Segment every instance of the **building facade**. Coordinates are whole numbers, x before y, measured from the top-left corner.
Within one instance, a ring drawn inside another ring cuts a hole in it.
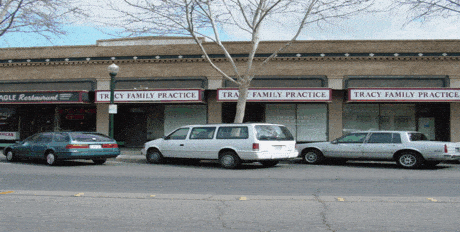
[[[234,84],[222,78],[203,57],[199,48],[192,39],[180,37],[140,37],[142,38],[96,41],[97,45],[83,46],[16,48],[0,49],[0,143],[7,144],[41,131],[76,130],[97,131],[108,135],[109,124],[110,78],[107,68],[112,62],[121,67],[115,82],[115,102],[117,106],[114,137],[124,146],[140,146],[146,141],[164,136],[176,127],[186,124],[232,122],[235,114],[237,91]],[[248,100],[245,121],[279,123],[287,125],[298,141],[304,142],[333,140],[345,133],[356,130],[411,130],[424,131],[432,140],[460,141],[460,69],[460,40],[402,40],[398,41],[298,41],[263,67],[252,82]],[[247,60],[250,42],[226,42],[225,46],[241,68]],[[203,42],[210,56],[222,70],[231,74],[232,68],[220,49],[215,44]],[[256,59],[256,65],[286,42],[281,41],[271,42],[261,42]]]

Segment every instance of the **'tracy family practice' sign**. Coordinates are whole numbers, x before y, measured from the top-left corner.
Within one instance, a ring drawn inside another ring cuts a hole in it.
[[[127,103],[132,102],[203,102],[203,90],[199,89],[155,89],[153,90],[114,90],[114,103],[123,102]],[[96,97],[95,101],[99,103],[110,103],[110,91],[105,90],[103,91],[96,91]]]
[[[460,101],[460,89],[444,88],[386,88],[353,88],[348,90],[348,101],[352,101],[356,102],[363,101],[371,101],[394,102],[404,101],[417,102],[439,102]]]
[[[248,94],[247,101],[260,102],[276,102],[280,101],[289,102],[302,102],[325,101],[331,101],[331,89],[323,88],[249,88]],[[218,101],[237,101],[239,96],[238,89],[235,89],[218,89]]]

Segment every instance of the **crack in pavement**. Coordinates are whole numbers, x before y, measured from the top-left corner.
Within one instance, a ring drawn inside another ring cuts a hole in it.
[[[323,209],[320,214],[322,222],[327,228],[328,231],[332,231],[335,232],[335,230],[333,230],[331,225],[327,222],[327,219],[326,214],[328,209],[327,206],[326,202],[320,199],[319,194],[320,193],[319,188],[314,195],[313,193],[313,195],[315,200],[321,204]]]

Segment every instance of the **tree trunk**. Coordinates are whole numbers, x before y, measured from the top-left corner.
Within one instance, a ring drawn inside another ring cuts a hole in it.
[[[246,103],[248,94],[249,84],[247,85],[241,84],[243,85],[239,85],[239,95],[236,108],[236,113],[234,121],[234,123],[243,123],[243,121],[245,113]]]

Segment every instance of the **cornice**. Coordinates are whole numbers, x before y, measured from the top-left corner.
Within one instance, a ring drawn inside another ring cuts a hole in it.
[[[194,63],[208,62],[202,55],[156,55],[154,56],[126,56],[104,57],[87,57],[65,58],[33,59],[22,59],[0,60],[0,67],[36,66],[50,66],[73,65],[95,65],[115,63]],[[275,61],[456,61],[460,60],[460,53],[282,53],[272,59]],[[218,54],[209,55],[213,62],[227,62],[227,58],[224,55]],[[234,61],[243,62],[248,60],[248,54],[232,54]],[[272,54],[257,54],[254,61],[263,61]]]

